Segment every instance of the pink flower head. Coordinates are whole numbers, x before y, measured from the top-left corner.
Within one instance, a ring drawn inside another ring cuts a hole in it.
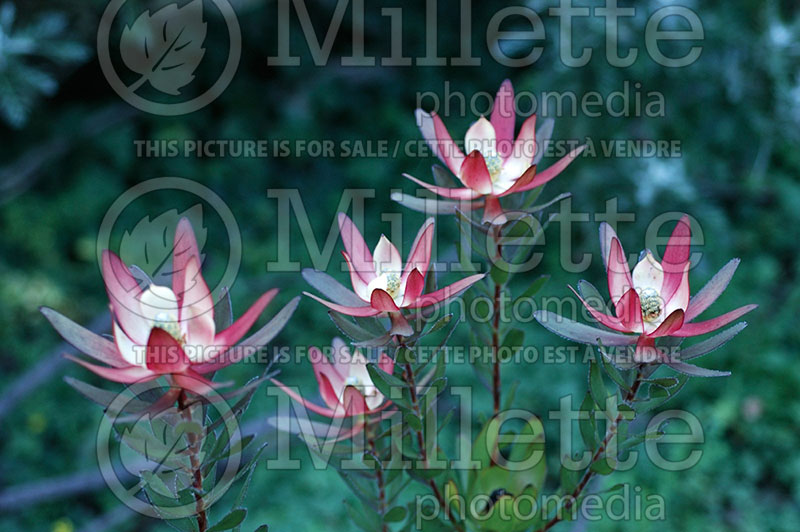
[[[215,371],[237,360],[235,356],[224,356],[231,346],[238,342],[277,293],[277,288],[266,292],[232,326],[216,332],[212,295],[200,271],[200,258],[196,240],[189,221],[183,217],[177,226],[173,248],[173,265],[172,288],[151,284],[143,289],[117,254],[107,250],[102,253],[102,273],[109,297],[112,316],[113,342],[90,332],[50,309],[43,309],[45,315],[65,339],[86,354],[111,367],[96,365],[74,357],[68,357],[105,379],[125,383],[151,380],[163,375],[170,375],[176,386],[200,394],[205,394],[213,387],[221,386],[199,375]]]
[[[638,362],[653,362],[659,357],[655,345],[655,339],[661,337],[690,337],[705,334],[723,327],[754,309],[758,305],[747,305],[712,319],[698,322],[692,321],[715,301],[726,287],[738,264],[738,259],[734,259],[702,290],[690,299],[689,279],[691,230],[688,217],[684,215],[677,224],[669,240],[661,262],[656,261],[651,251],[645,250],[641,259],[631,271],[621,244],[616,234],[608,224],[602,223],[600,230],[602,253],[606,269],[610,296],[615,316],[610,316],[594,308],[578,295],[592,316],[605,326],[622,333],[635,333],[639,335],[634,360]]]
[[[510,80],[505,80],[498,91],[490,119],[482,117],[468,129],[464,141],[465,153],[456,145],[438,115],[417,109],[416,118],[423,136],[434,153],[461,181],[463,188],[451,188],[431,185],[405,173],[407,178],[440,196],[451,199],[471,202],[471,208],[484,207],[483,221],[501,224],[507,220],[499,201],[501,197],[530,190],[543,185],[554,178],[572,162],[583,150],[584,146],[575,149],[544,171],[537,173],[535,163],[537,152],[535,133],[536,115],[531,116],[524,122],[516,140],[513,139],[516,119],[513,88]],[[483,202],[472,201],[484,197]]]
[[[425,280],[430,261],[434,227],[434,220],[430,217],[421,228],[413,244],[407,260],[404,266],[397,248],[383,235],[371,254],[361,234],[352,222],[344,213],[339,213],[339,226],[345,249],[343,255],[350,271],[351,283],[356,296],[364,302],[364,306],[347,306],[327,301],[309,293],[304,293],[335,311],[348,315],[360,317],[375,316],[386,313],[391,317],[395,326],[392,332],[409,336],[413,331],[400,313],[403,308],[412,309],[427,307],[444,301],[455,296],[482,278],[485,274],[472,275],[431,293],[424,294]]]
[[[357,349],[351,351],[340,338],[334,338],[333,343],[333,360],[329,360],[317,347],[309,348],[309,353],[319,388],[319,392],[325,406],[308,401],[276,379],[271,379],[273,383],[280,387],[285,393],[311,411],[330,418],[336,418],[369,415],[382,411],[390,404],[374,385],[367,369],[368,359]],[[376,365],[382,370],[391,374],[394,368],[394,361],[382,352]]]

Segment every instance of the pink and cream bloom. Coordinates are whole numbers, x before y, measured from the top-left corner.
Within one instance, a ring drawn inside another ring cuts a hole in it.
[[[662,358],[655,346],[655,339],[662,337],[693,337],[714,331],[732,322],[754,309],[758,305],[747,305],[708,320],[694,321],[697,317],[711,305],[725,289],[738,264],[738,259],[734,259],[705,287],[691,298],[689,281],[691,232],[688,216],[682,216],[670,236],[661,262],[657,261],[650,250],[642,251],[641,258],[631,271],[624,251],[617,235],[608,224],[602,223],[600,230],[601,246],[614,316],[599,311],[576,293],[594,318],[608,328],[624,333],[638,334],[634,362],[654,362]]]
[[[202,376],[222,368],[238,359],[228,352],[251,327],[279,290],[274,289],[265,293],[237,320],[228,328],[217,332],[214,317],[214,300],[200,270],[200,255],[190,222],[184,218],[178,223],[173,246],[173,271],[171,287],[152,284],[142,287],[130,270],[116,254],[107,250],[102,253],[102,275],[110,301],[113,341],[94,334],[50,309],[42,309],[43,313],[65,339],[80,351],[107,365],[102,366],[71,356],[67,357],[103,378],[114,382],[129,383],[148,381],[161,376],[169,376],[176,387],[200,394],[204,394],[221,385]]]
[[[390,403],[375,387],[367,369],[368,359],[357,349],[351,350],[341,339],[335,338],[332,343],[333,355],[331,360],[319,348],[311,347],[308,354],[311,361],[324,406],[307,400],[294,390],[283,383],[273,378],[272,382],[293,399],[311,411],[329,418],[340,418],[372,415],[384,410]],[[375,365],[385,372],[391,374],[394,368],[394,361],[382,351]]]
[[[436,114],[417,109],[416,118],[422,134],[433,152],[464,185],[460,189],[433,185],[406,174],[408,179],[442,197],[466,203],[469,209],[484,208],[483,221],[501,225],[507,221],[499,200],[504,196],[527,191],[543,185],[557,176],[583,151],[584,146],[576,148],[544,171],[538,172],[534,163],[537,159],[536,116],[532,115],[524,121],[518,135],[514,141],[516,118],[513,86],[509,80],[505,80],[498,91],[489,121],[483,116],[467,130],[464,141],[464,152],[453,140],[440,117]]]
[[[349,270],[352,287],[355,294],[365,305],[359,306],[348,306],[324,300],[307,292],[303,293],[333,310],[350,316],[363,317],[387,315],[392,319],[392,334],[411,335],[413,330],[401,313],[401,309],[417,309],[441,303],[455,296],[483,278],[485,274],[472,275],[431,293],[424,294],[425,278],[429,268],[434,231],[434,219],[428,218],[419,231],[404,266],[398,249],[383,235],[371,254],[361,234],[353,223],[344,213],[340,213],[338,220],[344,247],[343,255]]]

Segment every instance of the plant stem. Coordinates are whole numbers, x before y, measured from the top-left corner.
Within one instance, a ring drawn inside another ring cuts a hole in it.
[[[198,459],[199,448],[197,435],[191,431],[186,433],[190,452],[189,456],[194,480],[193,479],[194,494],[198,527],[198,532],[205,532],[208,527],[208,522],[202,494],[203,486],[203,479],[201,465]],[[181,391],[178,398],[178,406],[182,416],[187,421],[192,421],[191,413],[187,401],[185,391]]]
[[[616,433],[619,424],[622,420],[622,414],[619,412],[616,418],[609,426],[606,431],[606,435],[595,453],[588,467],[583,476],[566,501],[562,512],[558,510],[555,516],[536,532],[545,532],[561,521],[564,514],[569,511],[589,482],[596,473],[591,470],[591,466],[598,461],[609,443]],[[636,377],[628,393],[625,398],[625,402],[631,402],[635,397],[642,383],[642,370],[640,366],[637,372]]]
[[[448,518],[456,531],[464,532],[463,526],[457,522],[451,508],[445,500],[434,479],[430,479],[428,483],[441,508],[445,508]],[[416,392],[416,385],[412,367],[410,363],[405,363],[404,377],[409,386],[412,405],[414,412],[418,419],[422,419],[421,412]],[[427,469],[428,461],[428,457],[423,434],[421,430],[415,431],[419,448],[422,459]],[[400,344],[406,347],[404,344]]]
[[[500,410],[501,396],[500,362],[499,355],[500,342],[499,339],[500,309],[501,287],[499,284],[495,284],[494,302],[493,305],[494,312],[492,330],[493,377],[493,407],[494,415],[498,414]]]
[[[376,477],[379,499],[379,514],[382,519],[386,511],[386,506],[385,489],[382,465],[379,461],[376,471]],[[367,420],[367,435],[369,447],[377,460],[378,459],[377,448],[374,439],[374,423],[378,422],[368,419]],[[383,521],[381,527],[382,532],[388,532],[387,524]]]
[[[492,385],[493,399],[493,412],[495,416],[499,413],[501,405],[501,390],[500,367],[501,362],[499,356],[500,342],[499,333],[500,325],[502,284],[495,281],[495,287],[493,303],[492,342],[492,353],[493,375]],[[504,261],[502,253],[501,234],[501,226],[494,226],[492,233],[496,246],[495,263],[491,266],[503,265]]]

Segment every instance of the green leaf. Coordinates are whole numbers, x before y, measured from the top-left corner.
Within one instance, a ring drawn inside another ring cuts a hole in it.
[[[405,519],[407,512],[405,507],[401,506],[396,506],[390,510],[384,515],[383,520],[386,522],[399,522]]]
[[[234,503],[235,508],[241,506],[248,491],[256,468],[251,466],[247,475],[241,487]],[[241,528],[241,524],[233,529],[236,532],[240,532]]]
[[[529,194],[526,196],[524,201],[521,206],[521,209],[527,209],[531,207],[539,197],[544,190],[544,186],[540,186],[531,190]],[[536,138],[537,144],[541,143],[542,141],[540,136],[537,131]],[[543,146],[546,144],[540,144]]]
[[[458,489],[456,484],[452,479],[447,481],[444,485],[444,496],[445,500],[454,510],[456,514],[460,514],[461,508],[461,501],[459,497]]]
[[[598,363],[595,361],[590,362],[589,377],[589,390],[595,403],[600,410],[605,411],[606,405],[606,401],[609,395],[607,391],[602,377],[602,373]]]
[[[409,412],[405,413],[405,418],[408,424],[413,430],[418,432],[422,430],[422,423],[419,417],[417,417],[414,413]]]
[[[678,384],[678,379],[673,377],[667,377],[665,378],[661,378],[648,380],[644,381],[650,384],[658,386],[668,390],[672,388]]]
[[[581,477],[580,471],[571,470],[567,468],[562,464],[560,471],[560,492],[563,494],[571,494],[577,486]]]
[[[247,514],[247,510],[243,508],[238,508],[233,510],[213,526],[209,528],[207,532],[220,532],[233,529],[241,524],[244,520]]]
[[[182,490],[177,496],[165,495],[164,492],[169,492],[169,490],[160,478],[160,477],[151,471],[143,471],[141,477],[145,494],[153,509],[174,528],[182,532],[197,532],[197,526],[194,520],[189,518],[177,518],[173,509],[181,506],[193,504],[193,498],[188,490]]]
[[[630,392],[630,388],[622,375],[609,359],[602,345],[599,346],[600,356],[598,357],[603,370],[624,393]]]
[[[649,390],[649,398],[635,401],[633,407],[638,415],[648,412],[662,405],[679,392],[688,381],[689,377],[681,374],[678,378],[678,384],[668,390],[657,386],[651,386]]]
[[[365,304],[353,291],[348,289],[339,283],[336,279],[324,272],[314,270],[306,267],[301,273],[304,280],[317,290],[334,302],[346,306],[357,306]]]
[[[602,475],[606,475],[611,474],[614,470],[609,463],[609,461],[605,456],[599,460],[591,464],[590,470],[598,474]]]
[[[668,398],[670,393],[669,389],[659,386],[655,385],[651,385],[648,389],[648,394],[650,399],[659,399]]]
[[[618,451],[621,455],[622,452],[634,447],[647,440],[656,440],[661,438],[665,434],[660,430],[652,430],[654,431],[645,432],[631,436],[619,444]]]
[[[407,385],[404,381],[390,374],[385,372],[379,368],[373,363],[368,363],[367,368],[373,383],[376,387],[385,397],[394,399],[397,394],[397,392],[392,393],[392,389],[399,390],[406,389]]]
[[[440,330],[450,323],[453,317],[453,314],[447,314],[441,318],[436,321],[427,331],[419,336],[425,336],[431,334]]]
[[[634,409],[633,409],[625,403],[621,403],[617,405],[619,414],[621,414],[623,420],[630,421],[634,419],[636,414]]]
[[[406,347],[399,347],[396,352],[395,358],[396,364],[400,364],[403,365],[408,363],[412,363],[416,362],[416,356],[413,350]]]
[[[520,383],[520,381],[516,380],[512,382],[512,383],[508,391],[504,393],[505,397],[504,397],[502,406],[503,410],[509,410],[513,404],[516,393]]]
[[[348,337],[357,342],[362,342],[373,339],[375,338],[375,334],[363,328],[345,316],[337,312],[329,311],[328,314],[330,318],[339,330]]]
[[[370,508],[363,504],[358,508],[355,507],[348,501],[344,499],[343,504],[352,522],[367,532],[374,532],[377,530],[381,530],[381,519],[379,515]]]
[[[450,188],[459,186],[454,179],[452,175],[449,170],[438,164],[434,164],[432,167],[432,173],[437,186]]]
[[[700,377],[726,377],[732,374],[728,371],[722,371],[704,368],[690,364],[675,360],[666,363],[670,368],[685,375]]]
[[[595,404],[590,393],[588,391],[580,408],[581,412],[587,412],[588,416],[585,420],[583,417],[579,417],[579,429],[583,440],[588,449],[593,450],[596,448],[598,442],[596,420],[595,421],[594,408]]]
[[[500,354],[501,356],[501,360],[507,360],[513,357],[513,354],[519,350],[524,344],[524,337],[525,335],[523,330],[517,328],[513,328],[506,334],[502,342]]]
[[[435,264],[432,262],[428,271],[425,276],[424,293],[434,293],[437,289],[437,275],[435,269]]]
[[[492,263],[490,275],[495,284],[503,286],[502,285],[508,280],[509,274],[507,263],[503,260],[497,260],[498,264]]]
[[[118,398],[119,393],[105,390],[68,376],[64,376],[64,381],[86,398],[104,407],[108,407],[114,400]],[[147,406],[145,402],[135,399],[130,402],[138,405],[137,410],[144,410]],[[128,405],[126,405],[126,410],[129,410]]]
[[[740,322],[721,333],[689,347],[679,351],[678,356],[681,361],[685,361],[705,355],[724,345],[740,332],[747,326],[747,322]]]
[[[460,267],[461,267],[465,275],[477,273],[475,266],[472,262],[471,253],[471,247],[465,250],[463,248],[461,240],[457,240],[455,244]]]
[[[229,291],[226,286],[222,291],[221,297],[214,308],[214,319],[216,331],[221,331],[228,328],[233,322],[233,314],[231,300]]]
[[[393,192],[389,195],[391,199],[409,209],[429,215],[451,215],[455,213],[460,204],[454,201],[439,200],[428,197],[418,197],[399,192]]]
[[[520,296],[521,299],[530,298],[536,295],[544,286],[550,279],[550,275],[542,275],[533,281],[525,290]]]
[[[606,314],[612,314],[611,311],[607,305],[605,300],[597,288],[591,283],[585,280],[580,280],[577,287],[579,292],[585,301],[594,309]]]

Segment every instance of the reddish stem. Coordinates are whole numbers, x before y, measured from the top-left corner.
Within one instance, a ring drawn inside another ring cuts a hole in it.
[[[492,336],[493,370],[493,405],[494,415],[498,414],[500,410],[501,396],[500,362],[499,355],[500,344],[499,339],[500,305],[501,285],[495,284],[493,325]]]
[[[441,508],[445,508],[448,518],[455,529],[460,532],[464,532],[464,527],[457,522],[450,506],[445,500],[442,494],[434,480],[430,479],[428,483]],[[415,380],[412,367],[410,363],[406,363],[404,373],[405,379],[409,386],[412,407],[418,419],[422,419],[417,396]],[[427,468],[428,462],[428,457],[423,434],[421,430],[416,432],[416,435],[421,457]]]
[[[591,465],[597,462],[609,443],[616,433],[618,426],[622,419],[622,415],[620,412],[614,421],[607,429],[606,434],[598,449],[593,456],[589,466],[578,484],[572,492],[566,502],[562,511],[557,512],[553,518],[536,532],[545,532],[561,521],[564,514],[569,511],[589,482],[594,476],[595,472],[591,470]],[[639,368],[634,382],[625,398],[625,402],[631,402],[635,397],[642,382],[642,369]]]
[[[386,511],[386,505],[384,479],[382,466],[379,462],[376,471],[376,478],[379,495],[379,513],[383,519]],[[368,432],[368,444],[377,461],[378,458],[377,449],[374,439],[373,423],[368,418],[367,422]],[[381,531],[384,532],[388,532],[387,524],[383,521]]]
[[[201,465],[197,457],[199,450],[197,435],[189,430],[186,434],[188,440],[190,464],[193,472],[193,482],[196,511],[199,532],[205,532],[208,527],[208,522],[202,494],[203,486],[203,479]],[[178,406],[181,414],[186,421],[192,421],[191,413],[188,406],[185,392],[181,391],[178,397]]]

